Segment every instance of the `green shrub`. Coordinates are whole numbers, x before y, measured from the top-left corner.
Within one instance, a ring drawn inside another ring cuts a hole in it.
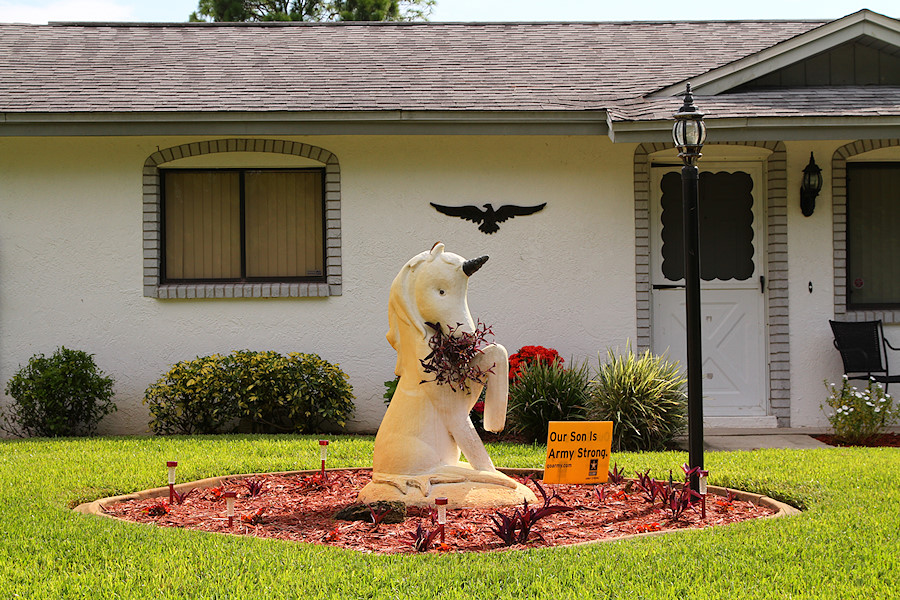
[[[143,403],[148,404],[152,419],[149,425],[155,434],[194,434],[217,433],[235,425],[240,412],[237,396],[239,385],[235,371],[228,366],[229,357],[216,354],[176,363],[161,379],[147,388]]]
[[[9,408],[10,412],[0,412],[0,428],[12,434],[49,437],[87,435],[93,434],[99,422],[108,414],[115,411],[116,407],[112,400],[114,381],[99,370],[91,355],[83,351],[59,347],[49,359],[42,354],[35,354],[25,367],[21,367],[9,381],[4,391],[15,400]]]
[[[825,404],[832,410],[826,413],[836,438],[843,443],[858,444],[884,432],[896,417],[892,397],[885,392],[883,386],[873,380],[869,380],[867,386],[861,390],[851,384],[845,374],[840,388],[825,381],[826,388],[831,392]]]
[[[220,433],[238,428],[256,433],[317,432],[326,427],[343,427],[353,411],[353,393],[346,374],[338,367],[313,354],[290,353],[286,356],[273,352],[234,351],[230,356],[214,355],[177,363],[157,382],[147,389],[144,401],[149,407],[152,418],[151,429],[157,434]]]
[[[584,420],[588,401],[589,372],[586,364],[563,368],[558,361],[548,364],[542,361],[536,361],[520,367],[516,381],[510,385],[509,392],[508,419],[510,428],[533,442],[545,442],[550,421],[577,420]]]
[[[612,451],[616,452],[623,451],[652,451],[668,449],[676,436],[683,432],[686,424],[686,381],[680,373],[677,361],[673,363],[660,356],[652,355],[649,350],[640,355],[635,355],[628,344],[625,354],[618,356],[611,350],[607,350],[608,358],[606,363],[600,362],[598,371],[590,386],[590,401],[589,418],[596,420],[613,421]]]
[[[290,353],[285,357],[275,352],[259,352],[238,351],[233,354],[238,373],[241,416],[245,426],[255,433],[278,433],[287,432],[304,433],[317,432],[327,427],[343,427],[354,410],[352,388],[348,382],[348,376],[337,366],[314,354]]]

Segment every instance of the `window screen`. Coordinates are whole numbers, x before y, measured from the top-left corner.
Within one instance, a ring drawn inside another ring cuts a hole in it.
[[[848,304],[856,307],[896,305],[900,304],[900,163],[847,163],[847,200]]]
[[[752,178],[747,172],[701,172],[699,182],[699,213],[700,273],[703,281],[722,280],[746,280],[754,275],[754,248]],[[676,281],[684,278],[682,182],[680,173],[671,172],[664,175],[661,180],[662,204],[662,271],[667,280]]]
[[[170,281],[272,281],[321,279],[324,274],[323,211],[322,170],[253,170],[175,171],[163,172],[163,208],[164,214],[165,280]]]

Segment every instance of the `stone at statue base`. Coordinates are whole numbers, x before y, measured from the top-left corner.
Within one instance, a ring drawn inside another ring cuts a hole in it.
[[[433,507],[435,498],[448,498],[448,508],[481,508],[520,505],[526,500],[531,504],[537,503],[537,498],[532,490],[499,472],[476,471],[464,463],[460,463],[457,467],[445,466],[441,473],[431,473],[418,476],[375,473],[372,481],[361,490],[358,497],[361,502],[387,501],[399,501],[409,506]]]

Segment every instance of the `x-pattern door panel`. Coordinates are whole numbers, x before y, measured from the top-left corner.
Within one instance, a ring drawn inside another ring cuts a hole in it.
[[[767,411],[765,344],[765,298],[759,278],[762,264],[760,198],[758,192],[762,187],[762,172],[758,164],[717,165],[715,169],[701,173],[701,329],[703,352],[703,378],[704,412],[705,416],[764,416]],[[681,217],[672,218],[680,208],[680,187],[673,199],[673,175],[680,172],[676,169],[654,169],[651,218],[653,303],[652,308],[652,343],[654,352],[665,352],[684,366],[686,346],[683,268],[677,262],[683,255],[680,230]]]

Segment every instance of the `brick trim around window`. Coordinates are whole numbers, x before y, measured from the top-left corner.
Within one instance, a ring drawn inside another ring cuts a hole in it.
[[[832,162],[833,241],[834,305],[835,321],[858,321],[881,320],[885,323],[900,323],[900,309],[859,310],[847,308],[847,192],[846,175],[847,159],[853,156],[882,148],[900,146],[900,139],[888,139],[874,140],[869,139],[855,141],[840,147],[833,153]]]
[[[769,406],[780,427],[790,427],[790,390],[788,292],[786,150],[783,142],[718,142],[723,145],[743,145],[764,148],[772,152],[765,161],[767,189],[766,227],[767,261],[764,267],[767,278],[767,298],[769,382]],[[636,272],[637,349],[642,351],[650,348],[651,336],[650,244],[650,154],[675,147],[671,143],[644,143],[637,147],[634,157],[635,265]]]
[[[342,291],[341,224],[341,198],[340,167],[337,157],[326,149],[306,144],[281,140],[236,138],[190,143],[159,150],[146,159],[143,169],[143,296],[164,299],[227,298],[317,297],[340,296]],[[285,154],[311,159],[322,164],[325,170],[325,259],[326,281],[322,283],[250,283],[160,284],[162,226],[161,217],[161,193],[159,167],[169,162],[189,157],[223,152],[251,152]]]

